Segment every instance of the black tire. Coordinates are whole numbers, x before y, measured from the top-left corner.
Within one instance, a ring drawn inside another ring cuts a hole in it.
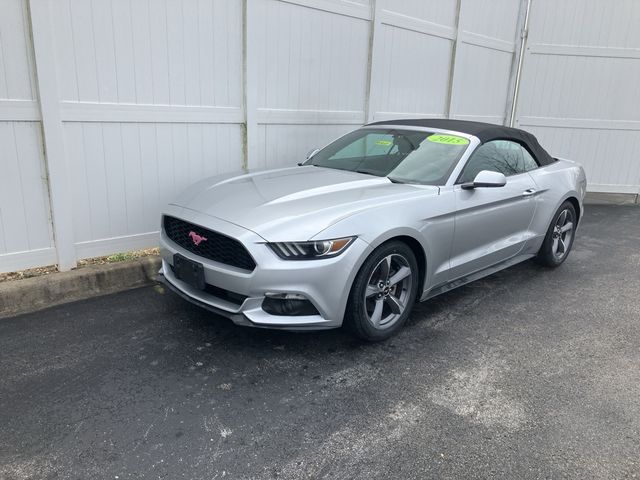
[[[406,321],[415,302],[419,281],[419,269],[414,253],[408,245],[400,241],[391,241],[376,248],[365,261],[358,273],[352,286],[345,314],[345,324],[358,338],[371,342],[382,341],[392,336],[400,330]],[[406,275],[393,286],[389,282],[393,280],[394,274],[398,278]],[[388,280],[384,287],[380,286],[386,270]],[[376,317],[379,321],[378,326],[374,325]],[[401,311],[399,305],[405,306]],[[411,271],[402,270],[408,267]],[[375,315],[379,307],[380,313]],[[378,289],[372,294],[373,289]]]
[[[577,224],[577,217],[575,209],[571,202],[565,201],[559,208],[554,215],[550,224],[543,243],[537,255],[536,259],[537,263],[547,267],[554,268],[558,267],[565,261],[569,254],[575,238],[575,231]],[[555,245],[557,239],[564,247],[560,256],[558,249]],[[563,233],[561,231],[568,223],[572,223],[572,228]],[[566,213],[566,221],[561,220],[561,216]],[[559,225],[561,222],[565,226]]]

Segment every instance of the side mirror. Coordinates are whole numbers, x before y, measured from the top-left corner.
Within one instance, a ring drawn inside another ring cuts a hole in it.
[[[488,188],[497,187],[502,187],[506,185],[506,178],[504,174],[487,170],[481,170],[476,176],[473,182],[462,183],[461,188],[464,189],[470,189],[488,187]]]

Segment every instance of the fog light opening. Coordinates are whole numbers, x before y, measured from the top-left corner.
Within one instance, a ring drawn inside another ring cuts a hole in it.
[[[263,310],[270,315],[285,316],[300,316],[319,315],[318,311],[315,307],[304,295],[292,293],[275,293],[267,292],[262,304]]]

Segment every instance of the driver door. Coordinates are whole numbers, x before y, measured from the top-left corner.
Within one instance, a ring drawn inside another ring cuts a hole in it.
[[[517,255],[523,248],[528,239],[534,236],[529,229],[536,207],[535,193],[537,187],[531,175],[526,172],[538,166],[529,163],[529,157],[525,157],[521,147],[518,143],[502,140],[496,140],[482,145],[476,149],[453,188],[455,205],[455,228],[450,260],[451,280],[471,274],[507,260]],[[504,187],[480,187],[472,189],[462,189],[460,184],[472,181],[481,170],[488,170],[503,173],[508,181]]]

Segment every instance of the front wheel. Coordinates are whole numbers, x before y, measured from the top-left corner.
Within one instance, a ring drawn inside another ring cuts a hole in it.
[[[562,264],[566,259],[573,245],[575,231],[577,224],[577,218],[574,206],[571,202],[565,201],[560,207],[555,214],[549,227],[543,243],[537,255],[536,260],[542,265],[555,268]]]
[[[418,286],[418,265],[413,251],[403,242],[393,241],[379,247],[368,257],[355,278],[350,294],[345,317],[346,324],[360,338],[369,341],[380,341],[391,337],[402,327],[409,315],[416,298]]]

